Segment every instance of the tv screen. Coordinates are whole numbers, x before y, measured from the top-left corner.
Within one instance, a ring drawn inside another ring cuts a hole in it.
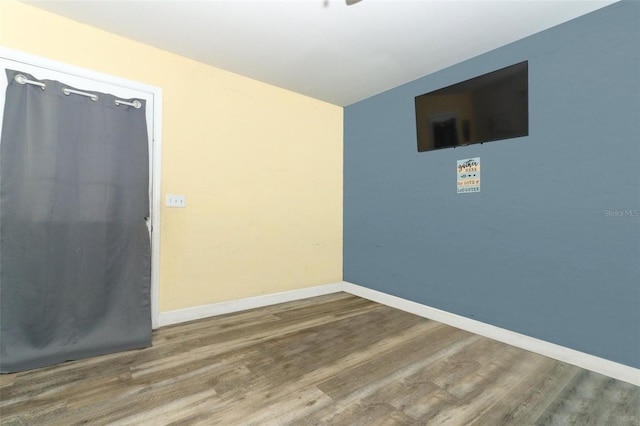
[[[438,90],[415,97],[415,105],[418,151],[425,151],[519,137],[528,135],[528,60]]]

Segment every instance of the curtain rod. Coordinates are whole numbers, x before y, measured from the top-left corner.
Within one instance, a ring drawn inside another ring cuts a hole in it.
[[[98,95],[97,95],[90,93],[71,89],[67,88],[63,88],[62,90],[65,95],[75,94],[88,97],[93,101],[97,101],[99,99]]]
[[[14,77],[15,81],[20,84],[30,84],[40,86],[42,90],[45,90],[47,84],[27,79],[27,77],[21,74],[19,74]]]
[[[41,82],[28,79],[27,77],[21,74],[17,74],[14,78],[15,81],[20,84],[30,84],[40,86],[42,90],[46,90],[46,84]],[[63,88],[62,92],[66,95],[75,94],[88,97],[95,101],[99,99],[98,95],[91,93],[76,90],[68,88]],[[115,98],[114,102],[116,106],[124,105],[131,106],[137,109],[141,108],[142,104],[140,100],[136,100],[129,102]]]
[[[137,99],[132,102],[128,102],[121,100],[118,99],[114,100],[114,102],[117,106],[122,105],[126,105],[135,107],[137,109],[141,108],[142,104],[138,99],[137,101]]]

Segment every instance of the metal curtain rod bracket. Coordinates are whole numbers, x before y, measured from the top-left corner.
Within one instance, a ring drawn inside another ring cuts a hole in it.
[[[46,84],[38,81],[30,80],[25,76],[21,74],[19,74],[14,77],[15,81],[20,84],[30,84],[40,86],[42,90],[45,90],[46,86]]]
[[[98,95],[91,93],[80,91],[75,90],[67,88],[63,88],[62,90],[65,95],[75,94],[85,96],[91,98],[91,100],[96,101],[99,99]]]
[[[128,102],[117,99],[114,101],[116,106],[122,105],[126,105],[135,107],[137,109],[141,108],[142,104],[139,100],[135,100],[132,102]]]

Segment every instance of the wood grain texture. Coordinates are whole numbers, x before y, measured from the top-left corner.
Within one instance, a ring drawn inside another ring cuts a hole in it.
[[[345,293],[339,293],[165,327],[154,331],[152,348],[108,355],[0,377],[0,424],[9,425],[334,425],[640,425],[640,388],[622,382]]]

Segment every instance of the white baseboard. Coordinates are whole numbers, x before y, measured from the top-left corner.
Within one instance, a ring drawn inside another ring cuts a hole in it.
[[[159,327],[208,317],[220,315],[318,296],[342,291],[423,317],[486,337],[604,375],[636,385],[640,387],[640,370],[632,367],[555,344],[431,307],[348,282],[340,282],[330,284],[224,302],[159,313],[158,322]]]
[[[176,310],[158,313],[158,327],[165,326],[208,317],[220,315],[292,301],[333,293],[343,291],[344,284],[341,282],[330,284],[276,293],[240,299]]]
[[[392,307],[458,328],[545,356],[623,381],[640,387],[640,370],[632,367],[565,347],[488,324],[444,311],[384,293],[344,281],[343,291]]]

